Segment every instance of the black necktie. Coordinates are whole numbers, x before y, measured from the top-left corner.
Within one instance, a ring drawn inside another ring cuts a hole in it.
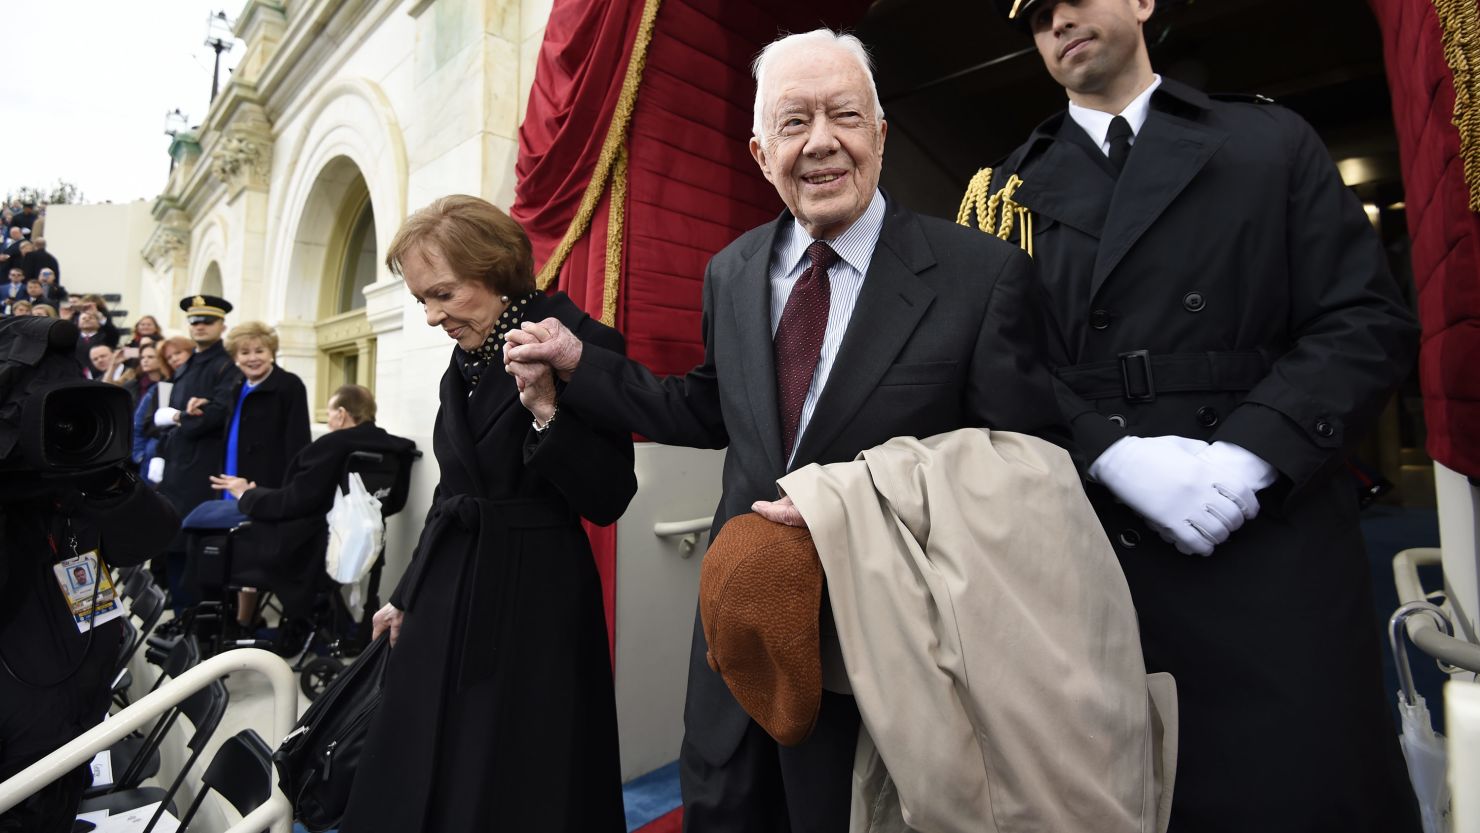
[[[1111,121],[1107,134],[1107,140],[1110,144],[1109,155],[1109,161],[1117,175],[1123,170],[1131,149],[1131,140],[1134,134],[1127,120],[1122,116],[1116,116]]]

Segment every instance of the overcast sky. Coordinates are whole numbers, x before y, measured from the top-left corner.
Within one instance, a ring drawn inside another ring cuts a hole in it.
[[[0,18],[0,35],[7,52],[4,92],[0,94],[0,125],[6,136],[0,156],[0,196],[23,186],[52,187],[59,178],[77,184],[87,202],[150,200],[163,189],[169,168],[168,137],[163,134],[166,112],[179,107],[195,126],[204,117],[209,100],[214,52],[205,45],[208,14],[222,9],[234,19],[244,3],[231,0],[5,0]],[[244,49],[239,40],[232,52],[223,54],[222,85]]]

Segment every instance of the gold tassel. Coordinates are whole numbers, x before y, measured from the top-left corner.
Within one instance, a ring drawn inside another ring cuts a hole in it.
[[[1480,111],[1480,39],[1480,17],[1475,0],[1433,0],[1441,28],[1441,37],[1445,59],[1453,74],[1455,97],[1453,122],[1458,130],[1463,171],[1469,194],[1468,208],[1474,212],[1480,212]]]
[[[577,212],[560,243],[537,275],[537,287],[547,290],[555,284],[560,270],[575,245],[587,232],[598,203],[610,184],[620,156],[625,157],[627,135],[635,108],[635,103],[661,0],[645,0],[644,10],[634,41],[619,97],[595,167]],[[614,276],[608,263],[602,305],[615,304],[615,282],[620,278]],[[613,212],[617,210],[613,194]],[[607,316],[603,310],[603,323]],[[616,247],[620,251],[620,239]]]

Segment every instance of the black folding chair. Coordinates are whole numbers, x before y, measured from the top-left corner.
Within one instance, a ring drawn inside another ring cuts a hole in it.
[[[225,741],[216,753],[202,777],[203,786],[181,820],[178,829],[179,833],[185,833],[207,794],[212,791],[220,795],[244,817],[266,802],[270,798],[275,775],[271,760],[272,751],[254,730],[246,729]]]
[[[120,774],[114,783],[87,789],[86,796],[102,795],[121,786],[130,787],[157,773],[159,768],[158,745],[168,727],[165,722],[173,719],[172,710],[159,717],[148,735],[135,733],[119,740],[110,749],[114,771]],[[165,680],[177,678],[199,663],[201,657],[198,643],[194,636],[186,634],[176,641],[164,661],[161,672],[149,689],[151,693],[159,688]],[[136,773],[133,784],[122,784],[123,775],[131,772]],[[156,731],[161,732],[158,739],[154,738]]]
[[[161,721],[145,740],[138,756],[107,793],[85,798],[78,813],[106,810],[111,814],[125,812],[157,802],[173,811],[172,801],[190,770],[194,765],[218,726],[229,702],[229,695],[222,681],[216,680],[192,695],[161,717]],[[178,717],[183,715],[195,729],[186,743],[189,754],[167,789],[138,786],[149,774],[143,774],[150,759],[158,766],[157,749]]]

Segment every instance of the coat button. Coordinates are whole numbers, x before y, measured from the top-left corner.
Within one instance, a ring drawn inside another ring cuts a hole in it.
[[[1329,422],[1323,419],[1317,422],[1315,426],[1315,432],[1320,436],[1324,438],[1329,438],[1333,436],[1335,432],[1334,426]]]
[[[1184,295],[1182,302],[1185,309],[1190,312],[1199,312],[1205,308],[1206,304],[1206,300],[1202,293],[1195,291],[1190,291]]]
[[[1121,414],[1116,413],[1108,416],[1108,421],[1122,428],[1126,426],[1127,422],[1125,417]]]
[[[1118,535],[1119,544],[1128,549],[1137,547],[1140,542],[1141,538],[1140,534],[1134,529],[1129,528],[1121,531]]]
[[[1219,421],[1219,416],[1216,410],[1208,406],[1204,406],[1197,409],[1195,416],[1200,425],[1210,428],[1216,426]]]
[[[1107,329],[1110,323],[1111,317],[1110,313],[1105,310],[1094,310],[1089,317],[1090,326],[1094,329],[1099,330]]]

